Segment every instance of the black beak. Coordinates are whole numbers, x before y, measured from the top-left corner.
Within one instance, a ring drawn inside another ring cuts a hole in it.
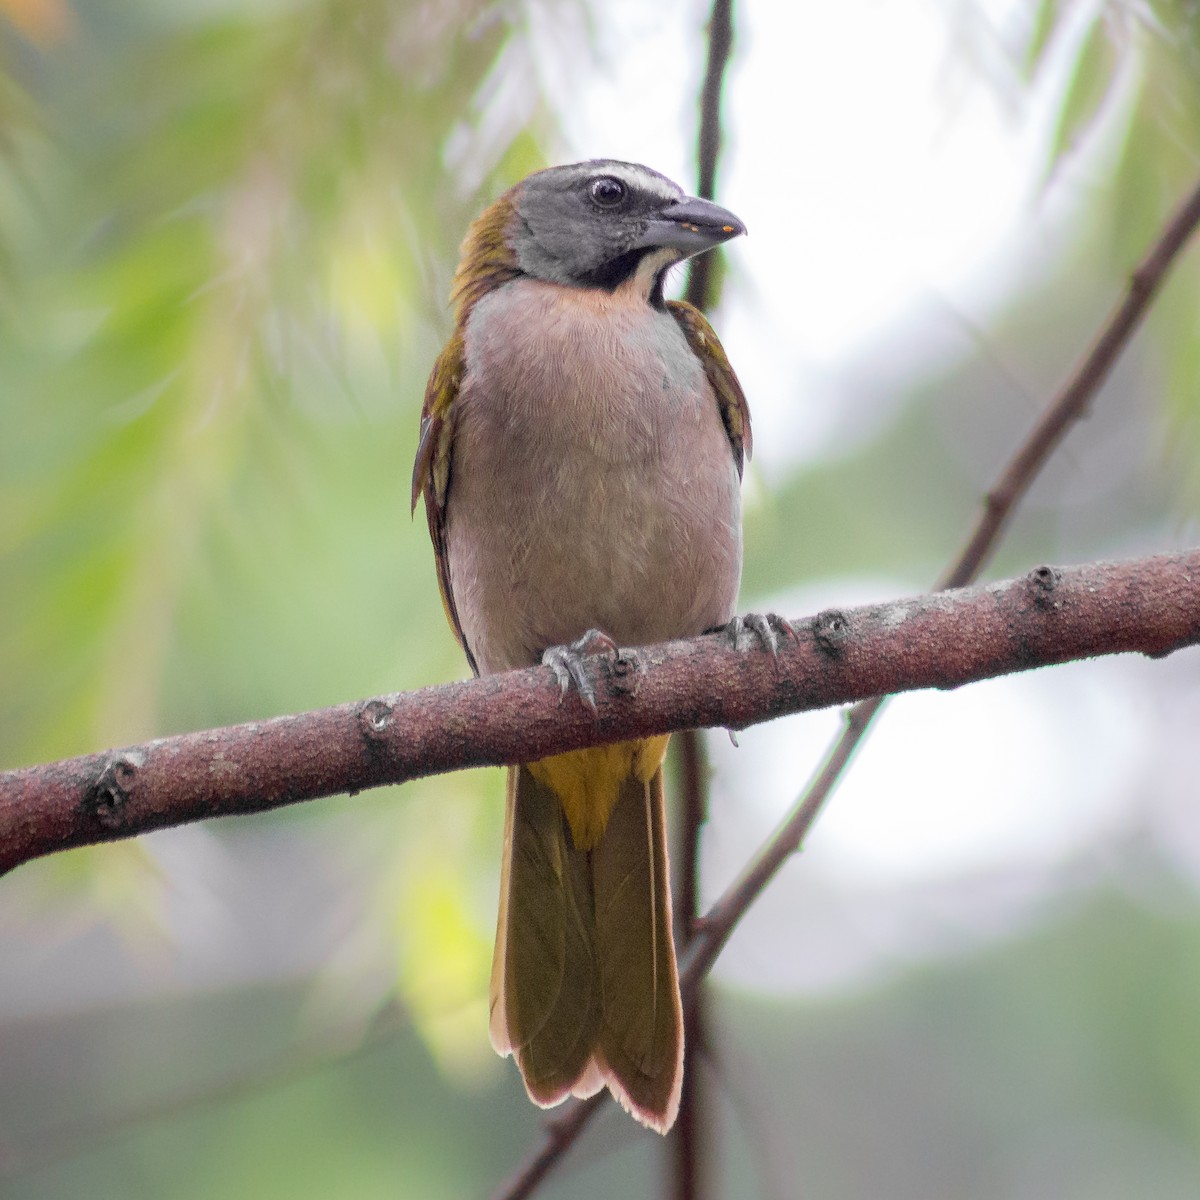
[[[685,197],[666,206],[650,218],[643,233],[633,245],[633,249],[668,248],[679,251],[682,258],[692,256],[745,233],[746,227],[734,214],[710,201],[694,197]]]

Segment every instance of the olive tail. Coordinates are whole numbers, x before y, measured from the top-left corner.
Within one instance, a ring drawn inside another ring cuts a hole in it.
[[[591,850],[576,850],[560,796],[524,767],[510,768],[501,895],[491,986],[491,1036],[498,1053],[515,1055],[531,1099],[543,1106],[555,1105],[570,1095],[589,1096],[605,1084],[633,1117],[664,1134],[673,1124],[678,1109],[683,1069],[682,1011],[672,933],[662,770],[658,768],[647,783],[631,776],[614,785],[619,789],[602,836]]]

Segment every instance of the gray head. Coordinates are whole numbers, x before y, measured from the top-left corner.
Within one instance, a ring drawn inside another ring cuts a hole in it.
[[[743,224],[733,214],[711,202],[688,196],[673,181],[642,165],[610,160],[594,160],[546,169],[530,176],[512,192],[516,220],[510,239],[519,269],[527,275],[559,284],[613,288],[632,280],[638,279],[648,294],[669,266],[746,232]]]

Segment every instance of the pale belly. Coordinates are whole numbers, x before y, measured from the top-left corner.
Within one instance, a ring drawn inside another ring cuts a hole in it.
[[[717,405],[700,366],[669,315],[642,305],[604,307],[605,296],[564,307],[562,290],[525,281],[517,304],[481,301],[469,327],[467,376],[458,402],[446,516],[451,586],[466,641],[483,673],[536,662],[548,646],[570,642],[592,627],[603,630],[621,644],[634,645],[695,634],[728,620],[735,608],[741,563],[739,478]]]

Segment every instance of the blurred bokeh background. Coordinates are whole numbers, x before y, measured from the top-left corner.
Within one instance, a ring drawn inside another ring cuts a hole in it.
[[[424,379],[449,326],[444,296],[466,222],[503,187],[545,163],[605,155],[644,161],[691,187],[707,12],[701,0],[257,0],[0,0],[0,767],[454,679],[465,667],[443,621],[423,520],[408,520],[409,477]],[[738,931],[713,976],[708,1149],[716,1196],[1194,1198],[1200,1182],[1200,656],[1193,650],[1159,662],[1110,659],[893,703],[814,835]],[[716,323],[751,400],[758,452],[747,477],[745,607],[795,613],[924,590],[958,549],[996,470],[1081,354],[1174,205],[1200,172],[1200,18],[1187,0],[745,0],[736,4],[718,194],[752,233],[729,247]],[[503,814],[498,770],[173,831],[32,863],[0,881],[0,1192],[7,1197],[451,1197],[483,1194],[516,1165],[542,1121],[486,1038],[486,996]],[[1019,513],[991,574],[1195,544],[1200,483],[1200,250],[1181,260],[1143,332]],[[709,738],[714,795],[703,844],[703,895],[714,898],[794,799],[838,724],[834,713]],[[554,1197],[657,1195],[666,1169],[660,1142],[609,1111],[544,1187]]]

